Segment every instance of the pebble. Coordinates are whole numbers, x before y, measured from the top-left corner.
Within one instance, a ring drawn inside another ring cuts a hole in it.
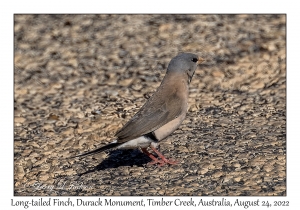
[[[26,120],[26,118],[22,117],[15,117],[14,120],[15,123],[21,124],[25,122]]]

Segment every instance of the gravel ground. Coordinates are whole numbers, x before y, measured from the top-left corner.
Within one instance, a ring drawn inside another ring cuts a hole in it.
[[[286,15],[244,15],[15,15],[14,36],[15,41],[14,70],[14,191],[16,196],[39,195],[62,195],[66,196],[77,195],[188,195],[231,196],[240,195],[263,196],[272,195],[281,196],[286,194]],[[165,156],[180,161],[177,165],[159,167],[146,165],[151,160],[138,150],[118,150],[82,158],[67,158],[106,144],[114,139],[114,133],[133,116],[160,84],[170,59],[182,51],[196,53],[207,60],[198,67],[190,87],[189,111],[185,120],[178,130],[160,144],[160,150]]]

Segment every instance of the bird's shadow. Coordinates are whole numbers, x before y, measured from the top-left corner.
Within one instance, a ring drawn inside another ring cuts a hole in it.
[[[138,149],[133,150],[127,149],[129,150],[114,150],[110,152],[109,151],[109,156],[98,165],[94,167],[94,168],[80,174],[77,174],[80,176],[97,171],[103,170],[111,168],[117,168],[121,166],[133,166],[135,165],[140,167],[150,162],[152,160]]]

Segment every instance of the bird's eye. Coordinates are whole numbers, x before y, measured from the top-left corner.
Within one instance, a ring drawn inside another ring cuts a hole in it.
[[[199,60],[197,58],[193,58],[192,60],[193,62],[197,62]]]

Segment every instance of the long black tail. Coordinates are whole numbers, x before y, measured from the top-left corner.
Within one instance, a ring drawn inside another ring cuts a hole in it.
[[[121,144],[119,143],[111,143],[102,147],[88,152],[74,156],[71,158],[86,156],[95,154],[111,149],[116,147]]]

